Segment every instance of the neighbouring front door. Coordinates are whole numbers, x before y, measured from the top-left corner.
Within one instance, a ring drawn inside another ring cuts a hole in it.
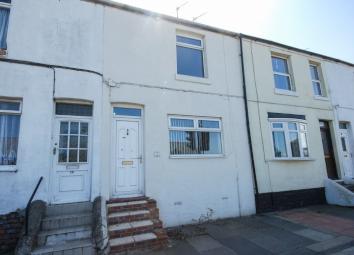
[[[331,134],[329,126],[329,123],[326,121],[320,121],[320,128],[324,153],[324,155],[327,171],[328,178],[333,179],[338,179],[338,174],[336,169],[336,165],[335,161],[333,148],[332,143]]]
[[[142,131],[140,118],[131,118],[126,117],[114,119],[115,125],[115,146],[114,179],[113,196],[119,197],[130,196],[138,196],[143,194],[142,171],[143,171],[142,162]]]
[[[90,120],[77,118],[56,118],[54,131],[53,166],[54,172],[52,178],[52,203],[65,203],[74,202],[89,201],[90,197],[91,181],[90,143],[91,125]]]
[[[342,122],[339,126],[340,126],[340,140],[342,152],[342,159],[344,170],[345,176],[354,177],[353,170],[353,159],[351,142],[351,138],[350,133],[348,128],[350,124]]]

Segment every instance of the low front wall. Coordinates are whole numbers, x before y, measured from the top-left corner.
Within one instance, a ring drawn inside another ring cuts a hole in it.
[[[4,215],[0,215],[0,254],[6,254],[6,253],[14,250],[16,246],[18,240],[24,223],[24,219],[23,215],[20,214],[20,212],[13,212]]]
[[[256,205],[257,213],[261,213],[279,210],[284,210],[302,207],[311,205],[322,204],[326,203],[325,194],[324,188],[314,188],[312,189],[305,189],[288,191],[267,193],[261,193],[256,196]]]

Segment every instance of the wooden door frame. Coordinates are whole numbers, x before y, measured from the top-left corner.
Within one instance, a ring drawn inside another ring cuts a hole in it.
[[[331,120],[320,119],[319,122],[323,122],[326,123],[326,127],[321,127],[321,124],[320,127],[320,132],[322,132],[322,130],[326,130],[326,131],[329,136],[327,139],[329,138],[329,142],[331,143],[331,147],[332,151],[331,152],[334,163],[336,175],[337,175],[337,179],[335,180],[339,180],[340,179],[342,174],[340,171],[340,167],[338,164],[338,159],[339,161],[338,154],[338,150],[337,145],[336,136],[332,135],[334,134],[332,126],[333,121]],[[328,171],[327,166],[326,159],[324,158],[326,169],[327,178],[329,178],[328,175]],[[323,146],[322,134],[321,137],[321,142]],[[324,157],[324,153],[323,151],[323,155]]]

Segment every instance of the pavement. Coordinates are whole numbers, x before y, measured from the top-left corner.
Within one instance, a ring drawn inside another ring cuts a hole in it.
[[[289,255],[303,255],[322,254],[345,255],[354,255],[354,208],[349,208],[326,205],[318,205],[304,208],[245,217],[221,220],[192,226],[186,226],[170,230],[171,237],[169,247],[163,250],[146,252],[136,252],[132,254],[145,255],[270,255],[274,254]]]

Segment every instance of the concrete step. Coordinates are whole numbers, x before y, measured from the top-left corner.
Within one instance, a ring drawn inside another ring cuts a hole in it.
[[[80,226],[67,228],[63,228],[51,230],[41,231],[38,236],[38,246],[55,245],[61,244],[65,244],[66,242],[76,240],[87,239],[92,237],[92,229],[91,225],[86,225],[84,226]]]
[[[70,214],[79,214],[92,212],[92,206],[93,206],[91,202],[82,202],[78,203],[71,203],[63,204],[51,205],[47,207],[46,212],[46,216],[50,217],[55,216],[60,216]]]
[[[59,254],[62,255],[66,254],[79,255],[93,255],[95,254],[95,250],[91,239],[85,239],[81,240],[69,241],[64,244],[54,245],[50,245],[42,247],[36,249],[31,252],[32,255],[55,255]]]
[[[140,197],[124,198],[113,198],[108,201],[107,200],[107,204],[114,203],[126,202],[137,201],[144,200],[148,200],[149,198],[145,196],[138,196]]]
[[[143,220],[141,221],[135,221],[126,223],[116,224],[109,226],[109,234],[110,238],[113,238],[122,237],[140,234],[151,232],[156,228],[162,228],[162,222],[158,220]]]
[[[92,223],[93,218],[92,213],[83,213],[79,214],[66,214],[64,215],[47,217],[42,220],[42,230],[52,230],[62,228],[66,228],[85,225],[91,225]]]
[[[157,240],[157,235],[151,232],[150,232],[148,233],[147,233],[117,238],[113,238],[109,241],[111,249],[111,252],[117,252],[128,251],[134,249],[147,243],[147,242]]]

